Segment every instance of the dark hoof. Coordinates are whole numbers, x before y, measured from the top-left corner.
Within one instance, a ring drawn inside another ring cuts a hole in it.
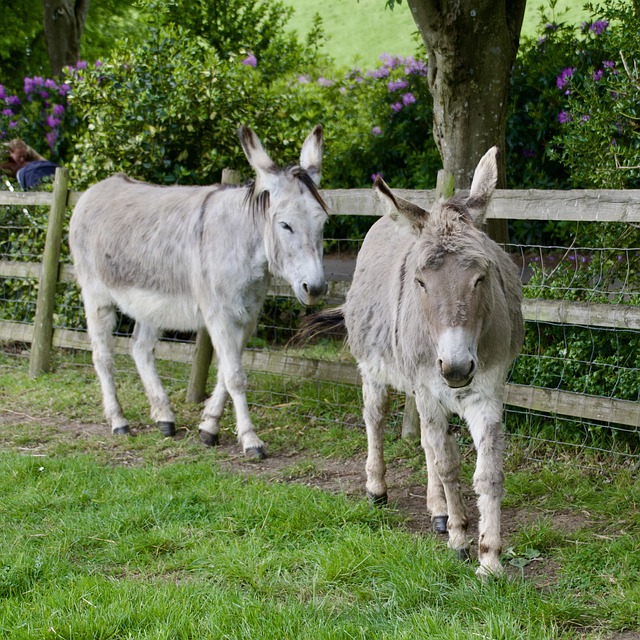
[[[468,548],[461,548],[455,550],[456,556],[459,561],[467,563],[472,561],[471,560],[470,549]]]
[[[112,430],[112,434],[120,436],[121,435],[129,435],[131,434],[130,427],[127,425]]]
[[[266,453],[263,447],[252,447],[247,449],[244,453],[247,458],[257,461],[262,460],[266,458]]]
[[[167,421],[158,421],[156,424],[163,436],[167,437],[171,437],[175,435],[175,423]]]
[[[205,445],[211,447],[217,446],[219,441],[218,434],[214,434],[207,432],[203,430],[199,430],[200,441]]]
[[[439,516],[434,516],[432,519],[432,525],[433,529],[436,533],[443,534],[447,534],[447,529],[448,515],[441,515]]]
[[[382,507],[387,505],[388,499],[387,494],[380,495],[378,496],[371,493],[367,491],[367,498],[370,503],[371,504],[376,507]]]

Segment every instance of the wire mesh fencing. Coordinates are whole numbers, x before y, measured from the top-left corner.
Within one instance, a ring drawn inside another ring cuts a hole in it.
[[[547,244],[527,240],[505,247],[520,269],[525,293],[526,336],[523,351],[512,367],[506,396],[505,429],[530,457],[571,456],[571,452],[586,451],[596,455],[613,453],[636,465],[640,448],[640,245],[636,224],[592,221],[584,220],[561,222],[553,231],[555,240]],[[316,309],[304,309],[281,284],[275,283],[272,293],[267,299],[256,331],[249,344],[245,362],[249,370],[250,403],[255,411],[278,411],[301,424],[363,428],[360,393],[354,362],[344,345],[344,335],[326,338],[302,349],[289,344],[304,315]],[[41,257],[47,223],[48,206],[3,205],[0,191],[0,375],[22,365],[29,356],[30,328],[34,320]],[[65,235],[53,321],[54,345],[70,350],[69,366],[92,368],[80,292],[74,280]],[[359,235],[328,240],[324,267],[331,285],[326,305],[339,305],[348,287],[365,227]],[[167,333],[156,352],[162,360],[161,377],[174,388],[187,387],[194,348],[194,334]],[[121,314],[115,332],[118,353],[125,353],[134,323]],[[399,433],[405,398],[394,394],[389,428]],[[128,357],[117,359],[120,371],[130,373],[134,366]],[[548,234],[548,222],[530,226],[534,236]],[[215,362],[209,373],[208,392],[213,385]]]

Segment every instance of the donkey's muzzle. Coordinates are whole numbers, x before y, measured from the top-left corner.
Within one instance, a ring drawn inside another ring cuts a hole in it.
[[[473,379],[476,369],[476,363],[472,358],[463,362],[448,362],[438,359],[438,368],[447,385],[452,388],[461,388],[469,385]]]
[[[308,305],[313,304],[326,294],[328,287],[327,281],[323,279],[314,282],[308,281],[303,281],[301,284],[302,297],[301,302]]]

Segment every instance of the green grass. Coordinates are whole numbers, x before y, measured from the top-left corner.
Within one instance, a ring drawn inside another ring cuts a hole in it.
[[[390,11],[386,9],[384,0],[326,0],[320,4],[310,2],[306,0],[285,0],[285,4],[296,10],[288,26],[303,38],[312,27],[314,14],[320,13],[323,19],[324,28],[328,41],[324,49],[341,66],[362,66],[367,69],[374,68],[379,64],[379,55],[383,53],[406,56],[415,55],[418,41],[417,29],[406,0]],[[556,16],[566,22],[578,24],[589,15],[584,9],[582,0],[558,0]],[[529,2],[526,9],[522,35],[536,37],[539,21],[539,7],[543,2]]]
[[[162,363],[163,373],[177,377],[169,386],[182,429],[180,439],[161,438],[148,424],[146,403],[135,375],[123,369],[117,377],[125,388],[127,410],[139,435],[116,439],[91,424],[101,422],[98,386],[84,356],[55,355],[56,372],[29,380],[26,359],[0,356],[0,635],[3,639],[188,638],[335,639],[350,638],[521,639],[600,638],[622,629],[640,630],[640,483],[630,466],[615,468],[615,460],[586,459],[533,465],[511,448],[507,457],[505,516],[514,525],[506,538],[504,559],[511,577],[482,583],[474,576],[474,566],[458,563],[439,537],[407,531],[399,512],[372,509],[365,500],[323,491],[308,485],[322,476],[322,458],[345,463],[367,447],[362,428],[336,419],[358,397],[354,389],[325,387],[313,392],[300,382],[271,380],[271,397],[253,391],[254,414],[274,459],[286,457],[286,464],[270,482],[246,470],[237,474],[228,453],[202,448],[195,432],[199,408],[184,405],[184,367]],[[397,439],[397,425],[387,433],[388,458],[425,482],[422,456],[417,445]],[[222,439],[233,441],[233,416],[226,416]],[[465,447],[463,476],[470,481],[473,457]],[[318,398],[326,400],[325,416],[317,416]],[[69,428],[66,417],[77,421],[77,428]]]

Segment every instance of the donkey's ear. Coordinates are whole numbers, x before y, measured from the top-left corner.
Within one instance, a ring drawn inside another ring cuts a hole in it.
[[[273,187],[280,171],[277,166],[268,155],[256,134],[249,128],[241,125],[238,130],[239,139],[245,154],[249,162],[255,171],[258,185],[259,191],[268,190]]]
[[[417,205],[394,195],[391,190],[381,177],[377,177],[373,185],[374,192],[383,206],[385,215],[387,215],[403,227],[415,234],[419,234],[430,213]]]
[[[313,129],[303,143],[300,155],[300,165],[309,175],[317,187],[320,183],[322,163],[323,147],[323,128],[321,124],[317,124]]]
[[[478,164],[475,171],[469,195],[467,201],[468,210],[477,226],[481,226],[484,221],[484,217],[488,203],[496,187],[498,176],[498,160],[499,150],[496,145],[487,151]]]

